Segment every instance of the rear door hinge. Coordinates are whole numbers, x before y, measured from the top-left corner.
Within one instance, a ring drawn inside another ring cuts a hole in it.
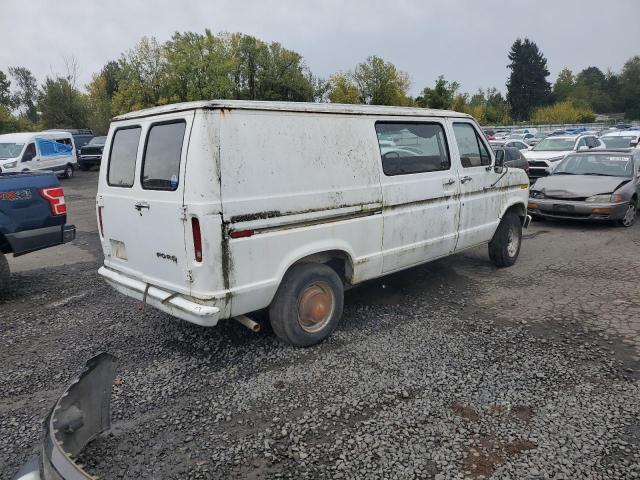
[[[189,283],[193,283],[193,274],[192,270],[187,270],[186,276]]]
[[[180,219],[184,221],[188,220],[187,219],[187,216],[188,210],[186,205],[182,205],[180,208]]]

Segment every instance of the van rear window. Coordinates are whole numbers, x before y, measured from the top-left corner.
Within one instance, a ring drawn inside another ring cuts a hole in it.
[[[135,169],[137,153],[141,131],[141,127],[133,127],[119,129],[115,132],[111,146],[109,159],[107,180],[109,185],[119,187],[132,187],[135,176]]]
[[[450,169],[450,161],[448,148],[443,127],[439,123],[413,122],[377,122],[375,126],[381,155],[384,174],[390,176],[446,170]]]
[[[143,163],[142,180],[142,188],[152,190],[176,190],[179,183],[180,160],[186,125],[184,121],[152,125],[148,134]]]

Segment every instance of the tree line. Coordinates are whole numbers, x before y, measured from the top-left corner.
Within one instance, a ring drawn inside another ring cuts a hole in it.
[[[481,89],[474,94],[461,93],[459,83],[439,76],[433,86],[424,87],[417,97],[410,96],[410,76],[379,56],[370,56],[348,72],[337,72],[325,80],[315,76],[299,53],[284,47],[278,42],[265,42],[253,36],[237,33],[213,34],[207,29],[204,33],[177,32],[166,42],[160,43],[154,38],[145,37],[117,60],[107,62],[84,88],[78,85],[77,64],[73,58],[64,60],[66,73],[48,77],[40,84],[26,67],[9,67],[8,75],[0,70],[0,132],[53,128],[91,127],[98,135],[106,133],[111,118],[116,115],[143,108],[177,102],[219,98],[232,99],[298,101],[407,106],[450,109],[471,114],[483,124],[506,124],[514,122],[554,123],[593,122],[594,113],[624,112],[628,119],[640,119],[640,56],[628,60],[619,74],[591,66],[575,74],[567,68],[563,69],[553,85],[548,80],[547,60],[535,43],[526,38],[515,40],[508,54],[510,72],[506,97],[496,88]]]

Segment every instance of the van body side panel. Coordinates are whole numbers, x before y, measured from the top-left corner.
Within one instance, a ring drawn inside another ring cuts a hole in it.
[[[353,280],[358,282],[381,274],[382,202],[379,174],[379,154],[373,122],[366,117],[253,111],[224,111],[220,112],[223,217],[227,232],[254,230],[252,237],[228,239],[229,282],[232,292],[232,315],[268,306],[287,267],[304,256],[328,250],[338,250],[347,254],[353,264]],[[255,295],[241,295],[254,290]]]

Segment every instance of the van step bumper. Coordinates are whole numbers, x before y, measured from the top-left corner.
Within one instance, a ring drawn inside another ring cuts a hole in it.
[[[164,290],[103,266],[98,271],[112,287],[121,293],[141,301],[145,300],[145,290],[146,292],[146,304],[178,318],[195,324],[207,327],[215,326],[218,322],[220,314],[220,309],[214,306],[202,305],[174,292]]]

